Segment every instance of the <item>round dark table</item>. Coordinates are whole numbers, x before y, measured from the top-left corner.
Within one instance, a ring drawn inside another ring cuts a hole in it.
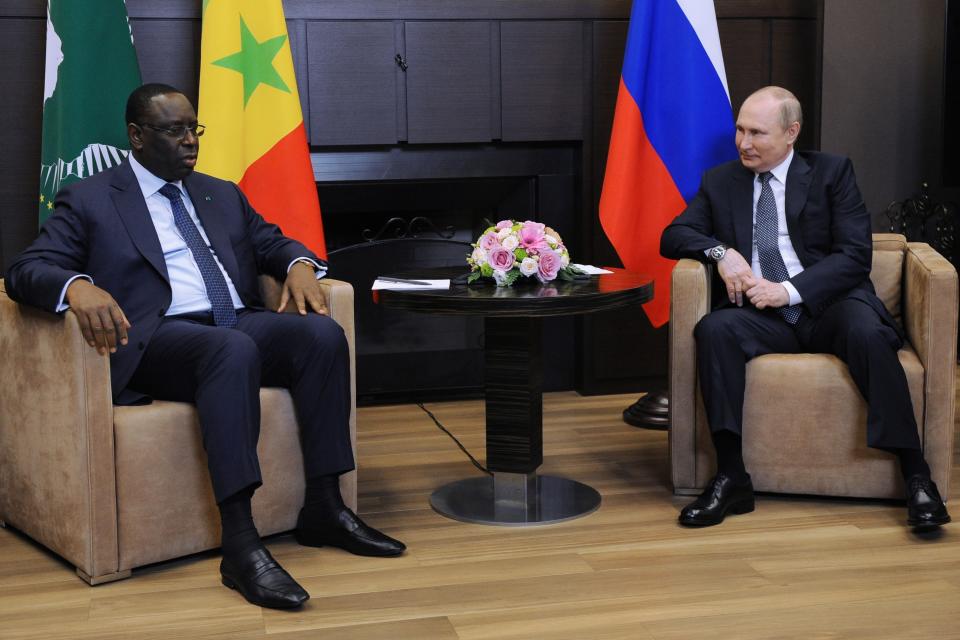
[[[429,314],[483,316],[485,325],[484,372],[487,466],[493,476],[464,479],[440,487],[431,496],[431,505],[436,511],[454,519],[476,523],[523,526],[558,522],[589,514],[600,506],[600,496],[593,488],[570,479],[535,474],[542,461],[542,317],[594,313],[644,303],[653,298],[653,280],[647,276],[616,268],[613,273],[568,282],[558,280],[545,284],[523,280],[511,287],[498,287],[490,280],[469,284],[456,284],[465,281],[465,267],[416,270],[390,276],[415,279],[452,279],[449,290],[378,290],[378,303],[390,308]]]

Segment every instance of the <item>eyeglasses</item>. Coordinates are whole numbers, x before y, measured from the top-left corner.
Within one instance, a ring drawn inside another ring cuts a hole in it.
[[[155,131],[163,133],[171,137],[181,140],[185,138],[188,131],[193,133],[197,137],[203,136],[205,130],[205,126],[201,124],[195,124],[191,126],[179,125],[171,127],[160,127],[147,123],[140,123],[139,126],[148,128]]]

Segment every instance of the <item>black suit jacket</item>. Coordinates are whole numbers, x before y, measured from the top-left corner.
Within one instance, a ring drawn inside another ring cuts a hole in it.
[[[857,186],[852,164],[848,158],[817,152],[795,152],[787,174],[785,201],[785,215],[790,237],[804,270],[790,280],[799,293],[809,314],[815,318],[833,302],[846,297],[858,298],[874,307],[887,323],[896,328],[896,324],[875,294],[869,276],[872,259],[872,240],[871,221]],[[685,210],[664,230],[661,240],[661,255],[671,259],[688,258],[708,262],[703,251],[722,243],[733,247],[750,262],[753,248],[753,195],[755,174],[736,160],[718,166],[704,173],[698,192]],[[714,307],[729,305],[725,287],[715,273]]]
[[[128,161],[62,189],[55,198],[55,213],[48,219],[35,242],[16,259],[7,274],[6,289],[12,299],[55,312],[63,286],[73,275],[86,274],[115,298],[131,324],[128,345],[111,354],[111,380],[114,399],[121,404],[134,399],[121,396],[153,334],[170,304],[172,293],[160,242],[138,183]],[[284,281],[289,263],[298,257],[318,258],[301,244],[282,235],[280,229],[257,214],[235,184],[194,172],[183,181],[214,251],[230,277],[245,307],[263,308],[257,277],[263,272]]]

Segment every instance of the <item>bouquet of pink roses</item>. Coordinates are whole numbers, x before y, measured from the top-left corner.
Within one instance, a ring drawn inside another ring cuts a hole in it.
[[[536,277],[542,284],[558,278],[569,281],[580,271],[570,265],[569,254],[557,232],[541,223],[530,221],[519,222],[511,220],[502,220],[484,231],[473,246],[474,250],[466,259],[472,269],[467,282],[473,282],[482,277],[492,278],[498,286],[511,286],[521,277]]]

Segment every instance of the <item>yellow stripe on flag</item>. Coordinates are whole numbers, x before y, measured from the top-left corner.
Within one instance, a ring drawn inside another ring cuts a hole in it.
[[[239,183],[247,168],[302,122],[302,117],[291,52],[281,0],[210,0],[205,6],[203,18],[198,119],[207,127],[197,167],[201,172]]]

